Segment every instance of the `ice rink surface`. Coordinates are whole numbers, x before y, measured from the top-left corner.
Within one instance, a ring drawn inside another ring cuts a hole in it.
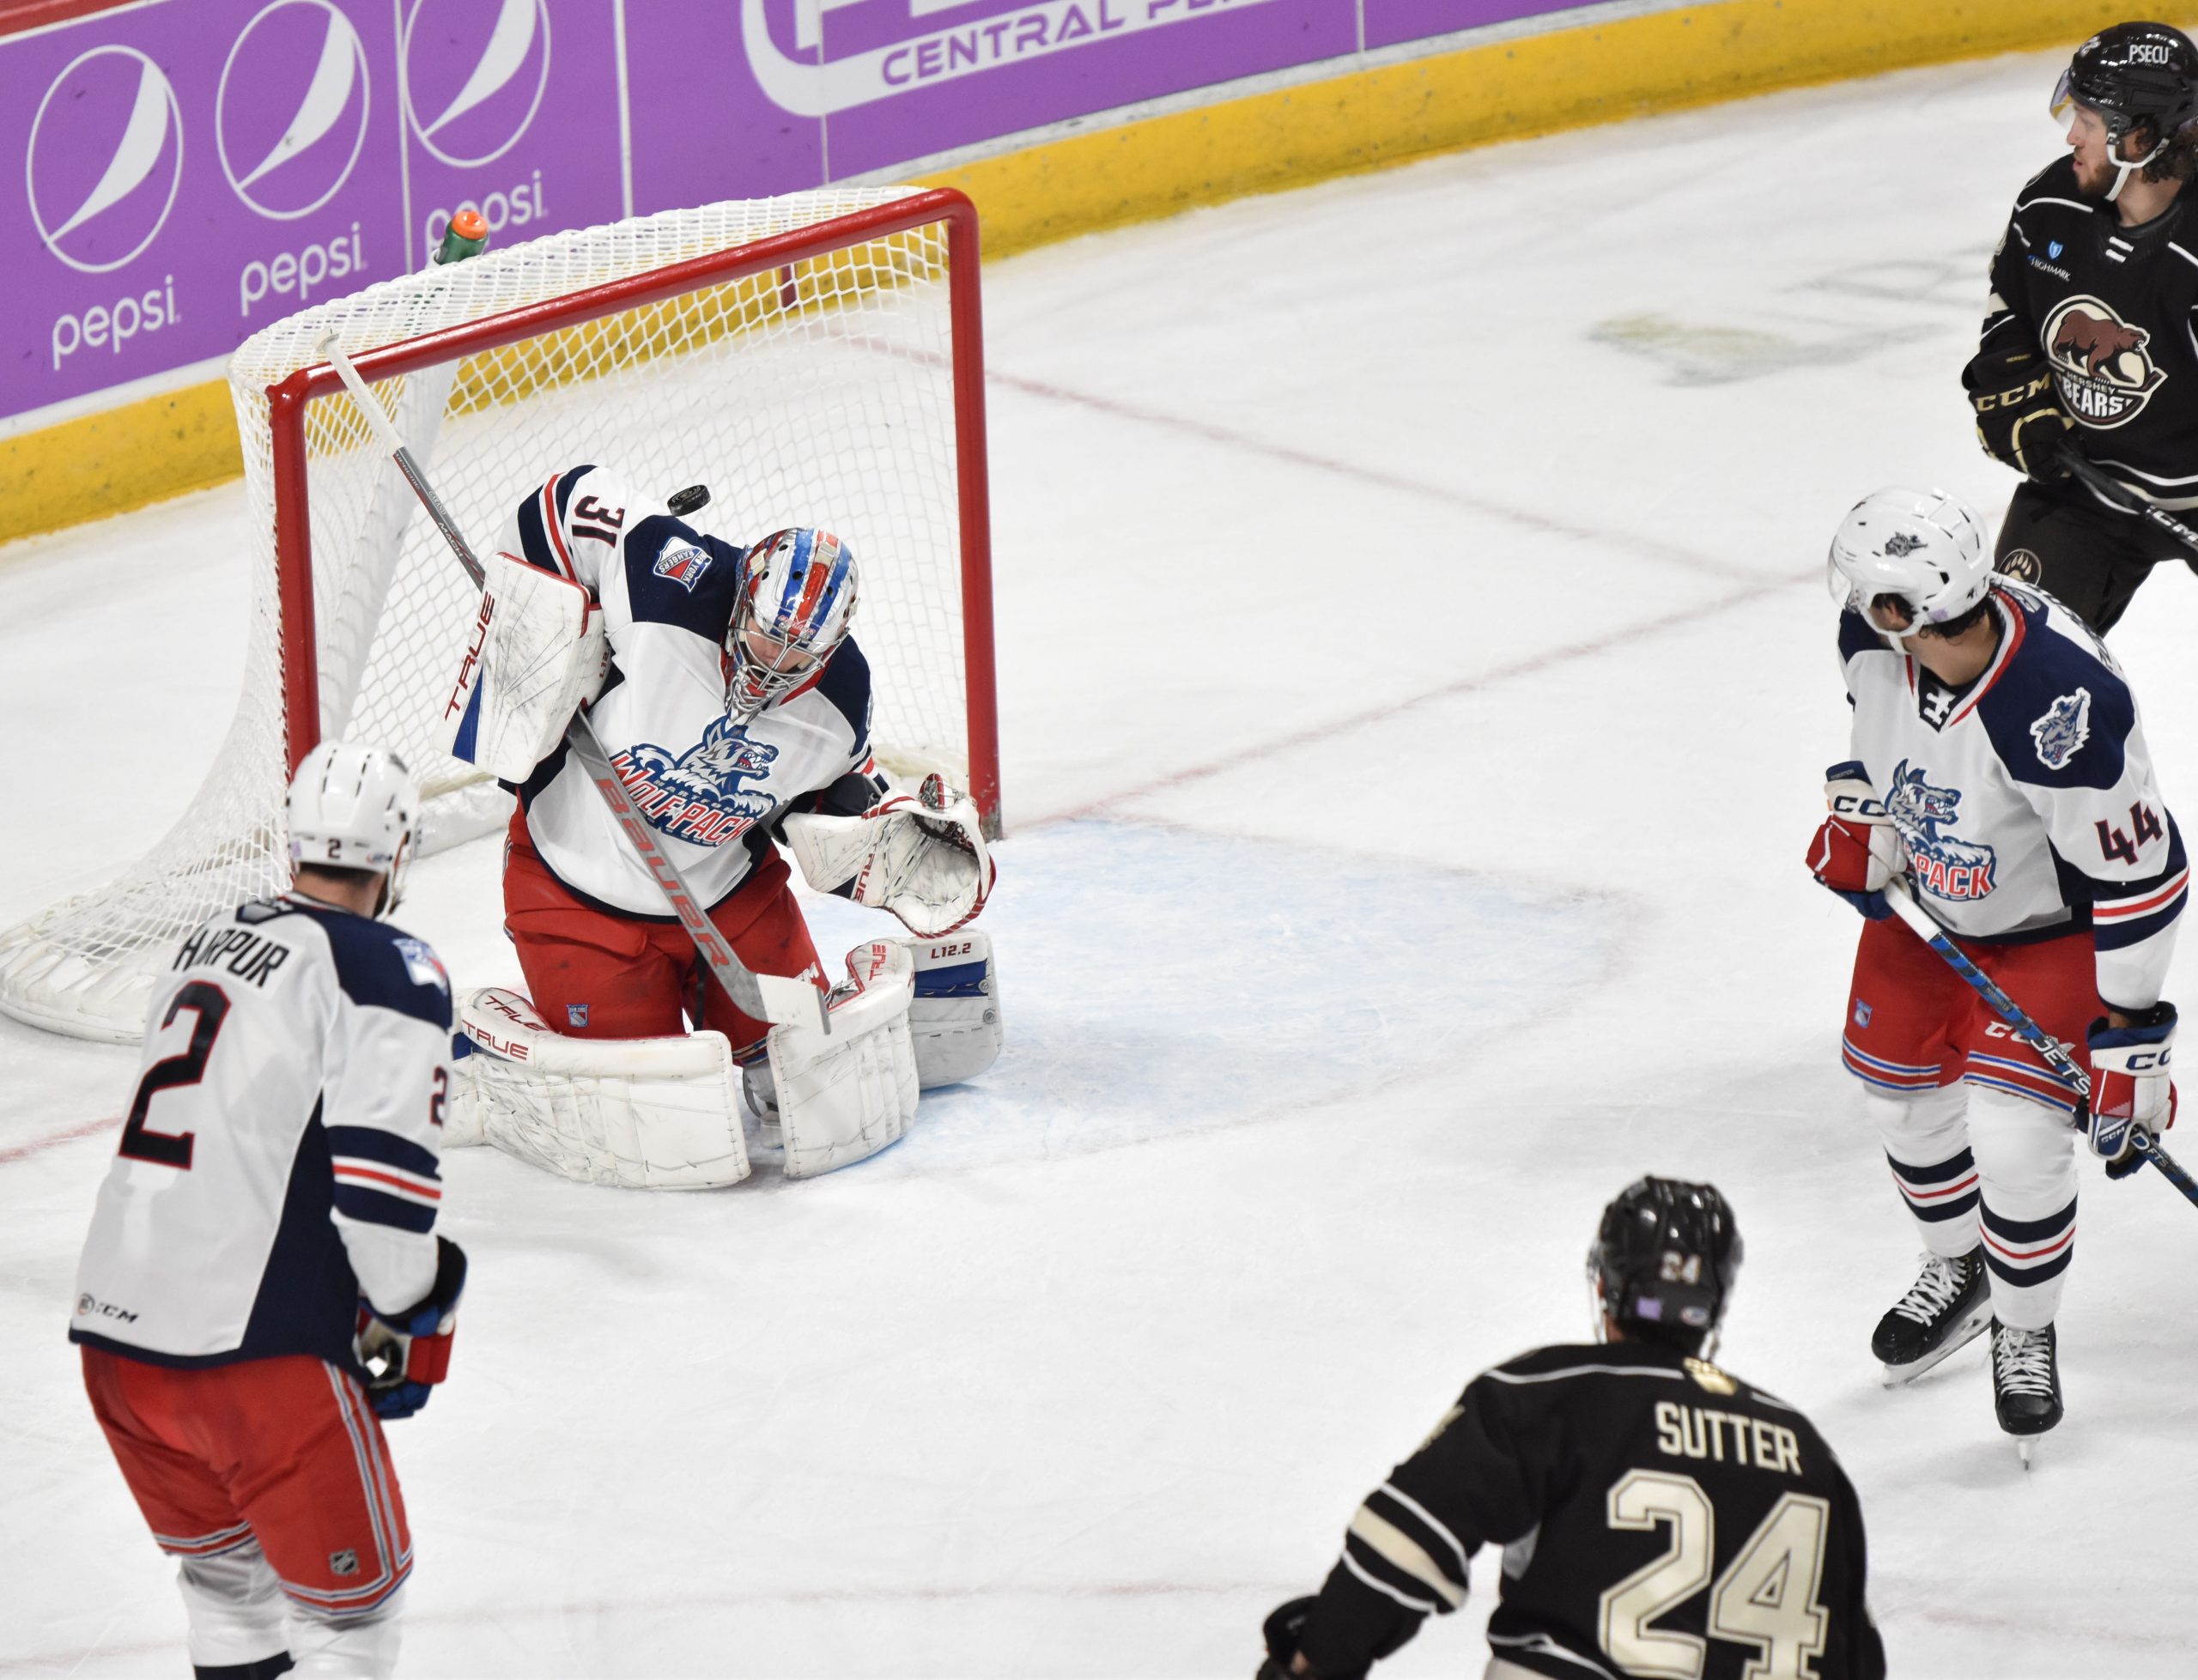
[[[1871,1522],[1873,1600],[1899,1677],[2130,1677],[2191,1672],[2198,1351],[2189,1330],[2198,1213],[2150,1174],[2112,1186],[2086,1168],[2080,1246],[2060,1324],[2068,1416],[2026,1476],[1994,1422],[1981,1343],[1908,1391],[1880,1390],[1866,1339],[1913,1274],[1916,1246],[1836,1049],[1857,919],[1802,872],[1825,765],[1847,754],[1822,554],[1843,508],[1883,482],[1942,483],[1997,519],[2014,480],[1978,452],[1958,383],[2012,193],[2058,149],[2044,106],[2059,62],[2034,57],[1916,72],[1451,157],[1037,252],[986,274],[1008,840],[993,910],[1010,1048],[982,1083],[930,1100],[905,1144],[829,1179],[683,1197],[580,1188],[483,1149],[450,1157],[446,1221],[476,1265],[452,1380],[423,1416],[390,1430],[418,1544],[403,1670],[412,1676],[1248,1677],[1269,1607],[1320,1582],[1353,1507],[1487,1363],[1586,1330],[1581,1259],[1603,1201],[1642,1171],[1714,1179],[1734,1201],[1749,1250],[1722,1351],[1731,1368],[1805,1408],[1843,1456]],[[0,552],[0,690],[14,767],[0,833],[0,924],[111,876],[186,804],[232,712],[246,622],[234,487]],[[9,1414],[0,1464],[0,1676],[179,1675],[181,1604],[91,1421],[64,1335],[75,1260],[133,1058],[0,1022],[0,1335]],[[2198,800],[2198,582],[2178,569],[2152,580],[2117,634],[2173,806]],[[440,948],[464,986],[517,979],[495,919],[496,847],[482,842],[425,863],[402,921]],[[1382,1667],[1384,1676],[1478,1675],[1494,1562],[1481,1557],[1470,1604]],[[835,901],[818,917],[828,953],[879,927]],[[2198,943],[2187,937],[2169,993],[2191,998]]]

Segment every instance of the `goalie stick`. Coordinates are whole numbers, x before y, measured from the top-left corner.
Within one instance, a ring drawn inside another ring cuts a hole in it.
[[[1899,919],[1974,989],[2019,1039],[2037,1051],[2055,1071],[2074,1086],[2087,1112],[2092,1093],[2089,1076],[2061,1044],[2043,1031],[2011,997],[1973,962],[1916,902],[1904,880],[1895,879],[1882,889],[1885,898]],[[2148,1128],[2133,1122],[2128,1130],[2132,1148],[2151,1163],[2193,1204],[2198,1204],[2198,1185],[2160,1145]]]
[[[610,807],[622,833],[660,889],[719,984],[744,1013],[773,1025],[813,1021],[827,1036],[832,1029],[824,993],[806,981],[756,973],[748,970],[707,916],[639,811],[582,708],[575,713],[564,735],[566,745]],[[470,543],[422,470],[387,415],[331,331],[315,347],[326,357],[477,590],[483,585],[484,572]]]

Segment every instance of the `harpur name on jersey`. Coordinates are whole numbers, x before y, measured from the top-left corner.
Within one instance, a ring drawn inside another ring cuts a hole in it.
[[[1960,790],[1928,785],[1922,768],[1912,769],[1904,759],[1895,771],[1885,801],[1889,815],[1903,836],[1917,885],[1928,895],[1947,901],[1983,900],[1995,889],[1995,854],[1990,846],[1953,838],[1941,831],[1957,823],[1963,795]]]
[[[668,835],[705,846],[724,846],[768,816],[775,802],[760,789],[740,787],[742,781],[765,779],[780,750],[776,746],[750,741],[730,717],[720,717],[710,725],[701,743],[675,760],[664,749],[640,742],[614,756],[612,765],[645,820]]]

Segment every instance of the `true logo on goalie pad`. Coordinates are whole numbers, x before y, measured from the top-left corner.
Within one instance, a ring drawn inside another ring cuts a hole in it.
[[[668,835],[711,848],[726,844],[771,814],[776,802],[761,789],[741,787],[742,781],[765,779],[781,749],[774,745],[750,741],[732,718],[722,716],[711,722],[701,742],[675,760],[663,748],[641,742],[616,755],[612,764],[646,821]]]

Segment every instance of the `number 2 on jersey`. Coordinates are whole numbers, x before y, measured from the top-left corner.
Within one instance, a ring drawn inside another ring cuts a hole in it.
[[[166,1028],[186,1009],[196,1015],[189,1046],[180,1053],[162,1058],[146,1070],[137,1089],[118,1149],[119,1155],[188,1171],[192,1164],[195,1134],[190,1131],[172,1134],[149,1130],[146,1123],[152,1098],[161,1090],[197,1084],[203,1076],[206,1063],[231,1004],[217,985],[196,980],[180,988],[161,1023]]]
[[[1715,1509],[1695,1477],[1667,1472],[1633,1471],[1612,1485],[1606,1496],[1606,1519],[1612,1529],[1644,1531],[1671,1524],[1669,1550],[1600,1595],[1600,1638],[1604,1649],[1627,1673],[1669,1680],[1699,1680],[1706,1658],[1706,1641],[1695,1635],[1648,1626],[1709,1583],[1715,1546]],[[1743,1671],[1747,1680],[1811,1680],[1810,1660],[1822,1653],[1826,1641],[1827,1614],[1815,1601],[1820,1585],[1831,1507],[1820,1497],[1788,1492],[1770,1512],[1713,1586],[1706,1632],[1712,1637],[1755,1646],[1759,1653]]]

